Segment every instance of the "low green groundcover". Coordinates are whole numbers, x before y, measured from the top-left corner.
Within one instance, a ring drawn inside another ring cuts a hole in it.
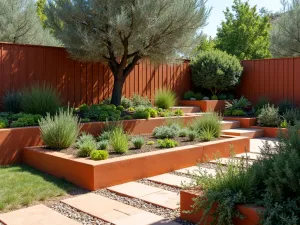
[[[52,197],[56,197],[66,195],[70,191],[76,187],[62,180],[35,170],[27,166],[21,165],[11,166],[0,167],[0,210],[6,211],[15,209],[32,204],[33,202],[40,201],[44,201]]]

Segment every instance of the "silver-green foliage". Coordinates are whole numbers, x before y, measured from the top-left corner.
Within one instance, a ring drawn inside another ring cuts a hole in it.
[[[273,127],[275,127],[279,125],[280,121],[279,109],[273,105],[267,104],[267,105],[263,107],[259,115],[258,116],[258,122],[260,126]]]
[[[27,44],[46,45],[55,46],[59,45],[58,41],[53,37],[49,31],[44,29],[42,24],[36,12],[35,1],[33,0],[1,0],[0,7],[0,41],[7,42]]]
[[[41,133],[41,137],[44,142],[46,146],[52,149],[64,149],[70,147],[76,140],[79,134],[81,128],[78,117],[73,114],[72,110],[68,109],[69,110],[64,110],[60,109],[59,112],[52,116],[48,113],[46,117],[41,119],[39,123]]]
[[[295,57],[300,55],[300,41],[299,37],[300,27],[300,0],[293,0],[291,1],[282,1],[284,6],[280,16],[272,21],[271,38],[271,43],[270,50],[274,58],[275,57]]]
[[[141,149],[144,144],[145,144],[145,141],[143,137],[133,137],[135,138],[131,138],[133,139],[131,140],[133,144],[136,149]]]

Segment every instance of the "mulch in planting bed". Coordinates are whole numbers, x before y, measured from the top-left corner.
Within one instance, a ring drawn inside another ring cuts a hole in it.
[[[109,153],[109,158],[113,158],[120,157],[128,155],[132,155],[142,153],[157,151],[162,150],[162,149],[157,147],[157,140],[159,140],[155,138],[151,135],[137,135],[140,137],[144,137],[145,143],[141,149],[135,149],[130,140],[129,143],[129,150],[128,152],[124,154],[120,154],[113,151],[110,146],[108,151]],[[189,141],[187,137],[177,137],[172,139],[172,140],[176,140],[178,142],[178,146],[184,146],[193,145],[201,143],[203,143],[204,142],[198,139],[197,139],[193,141]],[[66,149],[60,151],[60,152],[77,157],[77,154],[79,150],[73,147]],[[147,145],[147,141],[148,142],[153,140],[155,144],[151,145]],[[217,139],[214,140],[220,140],[225,139],[221,137]],[[130,136],[133,137],[137,137],[135,136]]]

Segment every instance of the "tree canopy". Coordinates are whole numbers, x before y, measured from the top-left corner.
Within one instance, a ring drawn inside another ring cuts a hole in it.
[[[271,37],[271,52],[274,57],[291,57],[300,56],[300,0],[294,0],[290,2],[283,1],[283,9],[280,16],[272,22]]]
[[[112,103],[116,105],[120,105],[123,84],[125,80],[134,67],[143,57],[147,57],[154,61],[159,62],[171,60],[178,57],[178,52],[184,51],[189,48],[196,35],[196,31],[205,25],[210,12],[206,5],[206,0],[100,0],[91,0],[87,1],[79,0],[52,0],[47,3],[45,10],[47,18],[46,25],[52,29],[55,35],[64,45],[72,57],[80,60],[97,62],[99,61],[106,62],[110,68],[114,76],[114,86],[112,98]]]
[[[47,45],[58,45],[58,42],[54,39],[48,31],[43,29],[42,25],[37,15],[34,0],[1,0],[0,11],[0,41],[16,43],[28,44]]]
[[[268,16],[260,15],[257,11],[256,6],[251,7],[248,1],[244,2],[240,0],[235,0],[231,11],[228,7],[225,12],[225,21],[223,21],[217,32],[216,47],[217,48],[237,57],[241,60],[250,59],[257,59],[266,58],[271,56],[269,49],[270,45],[270,21]]]

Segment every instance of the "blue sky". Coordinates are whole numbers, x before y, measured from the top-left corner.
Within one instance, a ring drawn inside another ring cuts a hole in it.
[[[222,20],[224,20],[224,15],[223,11],[227,8],[225,7],[231,7],[232,3],[233,5],[233,0],[208,0],[207,4],[213,8],[212,11],[210,18],[209,16],[208,24],[203,30],[206,35],[214,37],[216,35],[217,27],[220,26]],[[281,5],[280,0],[249,0],[250,4],[254,6],[254,5],[258,5],[258,9],[263,7],[274,12],[278,11],[281,9]]]

